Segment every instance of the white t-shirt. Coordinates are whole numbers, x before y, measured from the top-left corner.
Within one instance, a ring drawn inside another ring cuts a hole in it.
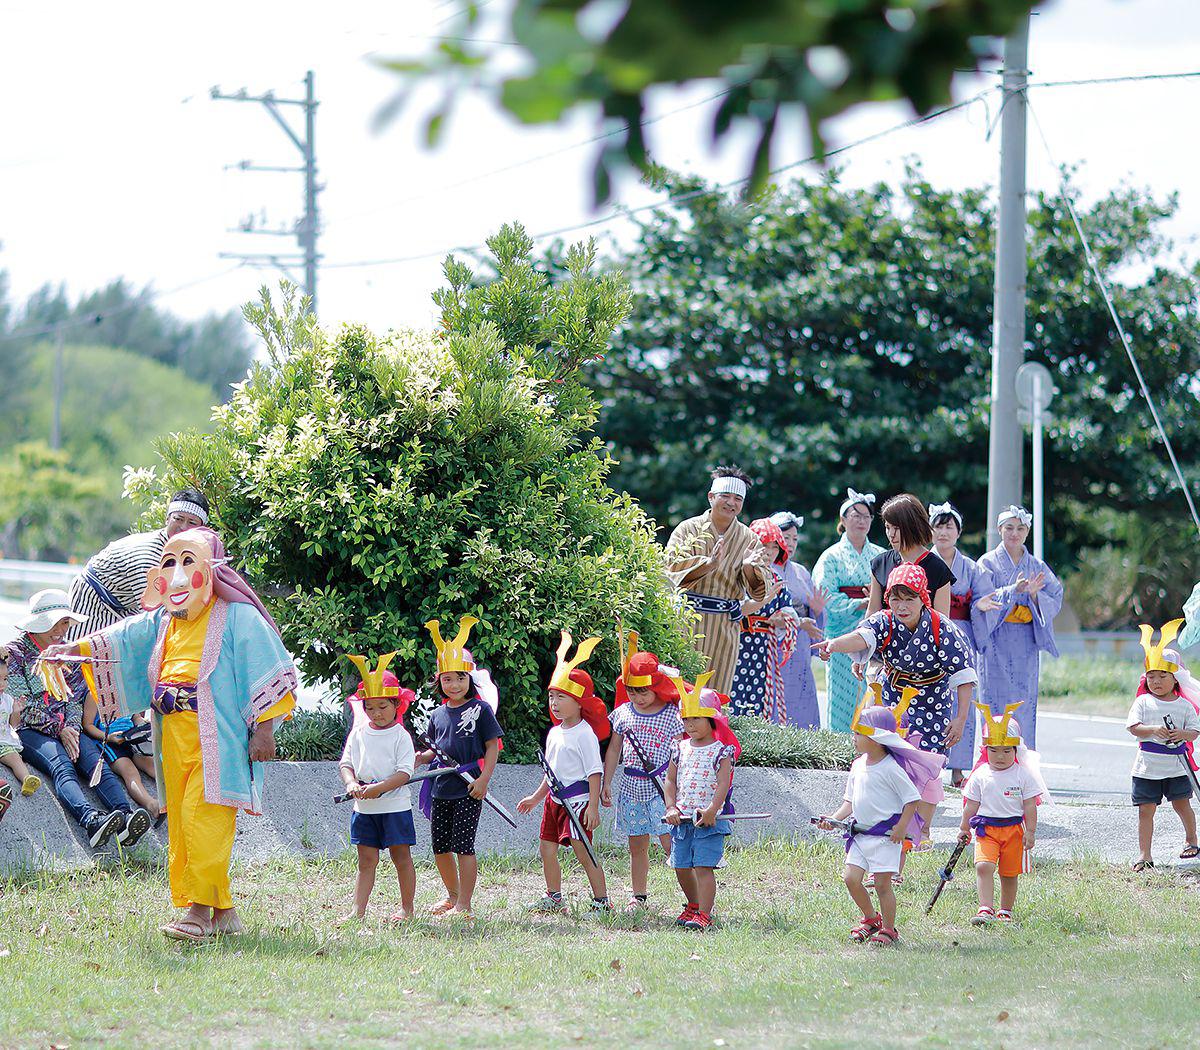
[[[869,764],[866,755],[859,756],[852,764],[843,798],[850,803],[853,820],[869,828],[901,812],[909,802],[919,801],[920,793],[890,753],[875,764]]]
[[[979,814],[986,818],[1006,818],[1023,816],[1023,802],[1042,793],[1034,778],[1027,768],[1015,763],[1005,770],[993,770],[986,762],[970,775],[963,792],[964,798],[979,802]]]
[[[15,729],[10,722],[14,704],[14,699],[9,693],[0,693],[0,744],[21,748],[21,743]]]
[[[575,782],[588,779],[591,775],[603,772],[603,767],[598,738],[586,721],[581,720],[578,724],[570,728],[561,723],[551,728],[546,739],[545,754],[550,766],[564,787],[568,788]],[[587,805],[588,795],[579,795],[568,800],[573,808],[579,805]]]
[[[377,729],[368,722],[363,722],[351,730],[346,742],[340,764],[350,766],[361,783],[378,783],[401,771],[412,774],[415,767],[415,749],[409,733],[399,722],[385,729]],[[354,811],[366,814],[376,814],[409,811],[411,807],[410,788],[406,784],[377,798],[355,800]]]
[[[1127,728],[1137,724],[1157,728],[1165,725],[1164,716],[1170,717],[1176,730],[1200,730],[1200,717],[1188,701],[1178,696],[1164,701],[1147,692],[1136,697],[1126,721]],[[1138,747],[1132,771],[1133,776],[1149,779],[1160,780],[1185,775],[1181,760],[1175,755],[1149,752]],[[1149,742],[1163,744],[1162,740]]]

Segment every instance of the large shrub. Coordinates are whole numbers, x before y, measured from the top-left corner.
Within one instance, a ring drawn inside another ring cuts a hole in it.
[[[620,662],[614,636],[618,618],[642,633],[644,644],[696,673],[698,660],[688,644],[689,617],[672,598],[652,524],[632,500],[606,486],[610,461],[592,431],[596,402],[576,376],[581,365],[603,354],[629,303],[623,277],[594,274],[591,245],[571,250],[563,278],[553,284],[530,265],[532,244],[519,227],[506,227],[489,242],[496,272],[488,280],[451,258],[444,267],[449,285],[433,297],[442,310],[438,334],[403,331],[380,337],[357,325],[327,336],[287,292],[277,309],[268,294],[246,314],[262,334],[268,357],[217,413],[215,437],[178,434],[160,444],[166,474],[130,476],[128,487],[158,503],[175,484],[193,483],[209,492],[217,509],[216,522],[241,568],[269,597],[286,642],[309,678],[349,678],[345,653],[400,651],[394,667],[402,682],[417,687],[434,672],[434,651],[422,623],[437,617],[451,633],[464,612],[482,619],[470,646],[500,683],[508,758],[528,758],[546,725],[545,688],[561,629],[607,637],[587,668],[609,690]]]

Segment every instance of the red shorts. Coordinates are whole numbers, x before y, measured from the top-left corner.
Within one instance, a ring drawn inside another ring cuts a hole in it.
[[[543,815],[540,828],[540,840],[555,843],[561,845],[568,845],[571,839],[576,837],[573,827],[563,806],[547,796],[544,802]],[[585,831],[588,841],[592,841],[592,831]]]

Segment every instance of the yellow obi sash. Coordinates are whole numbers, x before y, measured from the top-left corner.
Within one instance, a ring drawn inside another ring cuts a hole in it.
[[[1031,624],[1033,621],[1033,615],[1030,607],[1023,605],[1016,605],[1006,617],[1004,623],[1023,624]]]

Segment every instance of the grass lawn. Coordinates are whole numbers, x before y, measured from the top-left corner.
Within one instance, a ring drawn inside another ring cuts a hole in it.
[[[660,863],[652,867],[652,914],[595,921],[581,915],[531,918],[521,906],[541,893],[540,872],[526,861],[486,860],[474,925],[422,918],[397,931],[373,920],[361,928],[335,925],[349,903],[354,865],[349,857],[318,864],[288,860],[238,873],[236,882],[248,935],[197,947],[169,944],[156,930],[168,916],[163,874],[157,870],[22,876],[0,885],[0,964],[6,980],[0,999],[0,1046],[397,1046],[420,1047],[545,1046],[750,1047],[886,1045],[1045,1047],[1055,1045],[1180,1046],[1200,1009],[1200,888],[1182,876],[1158,872],[1146,877],[1099,865],[1043,865],[1023,881],[1016,926],[980,931],[967,924],[975,909],[969,854],[929,921],[921,913],[943,855],[918,856],[900,893],[900,948],[854,946],[845,940],[853,910],[840,882],[842,852],[836,843],[769,843],[730,852],[716,904],[724,927],[704,935],[674,929],[678,905],[672,876]],[[419,864],[418,908],[436,901],[436,873]],[[380,880],[374,910],[384,916],[397,899],[394,880]],[[618,885],[627,886],[626,854],[612,852],[605,863]],[[568,895],[580,901],[586,884],[573,863],[566,870]]]

